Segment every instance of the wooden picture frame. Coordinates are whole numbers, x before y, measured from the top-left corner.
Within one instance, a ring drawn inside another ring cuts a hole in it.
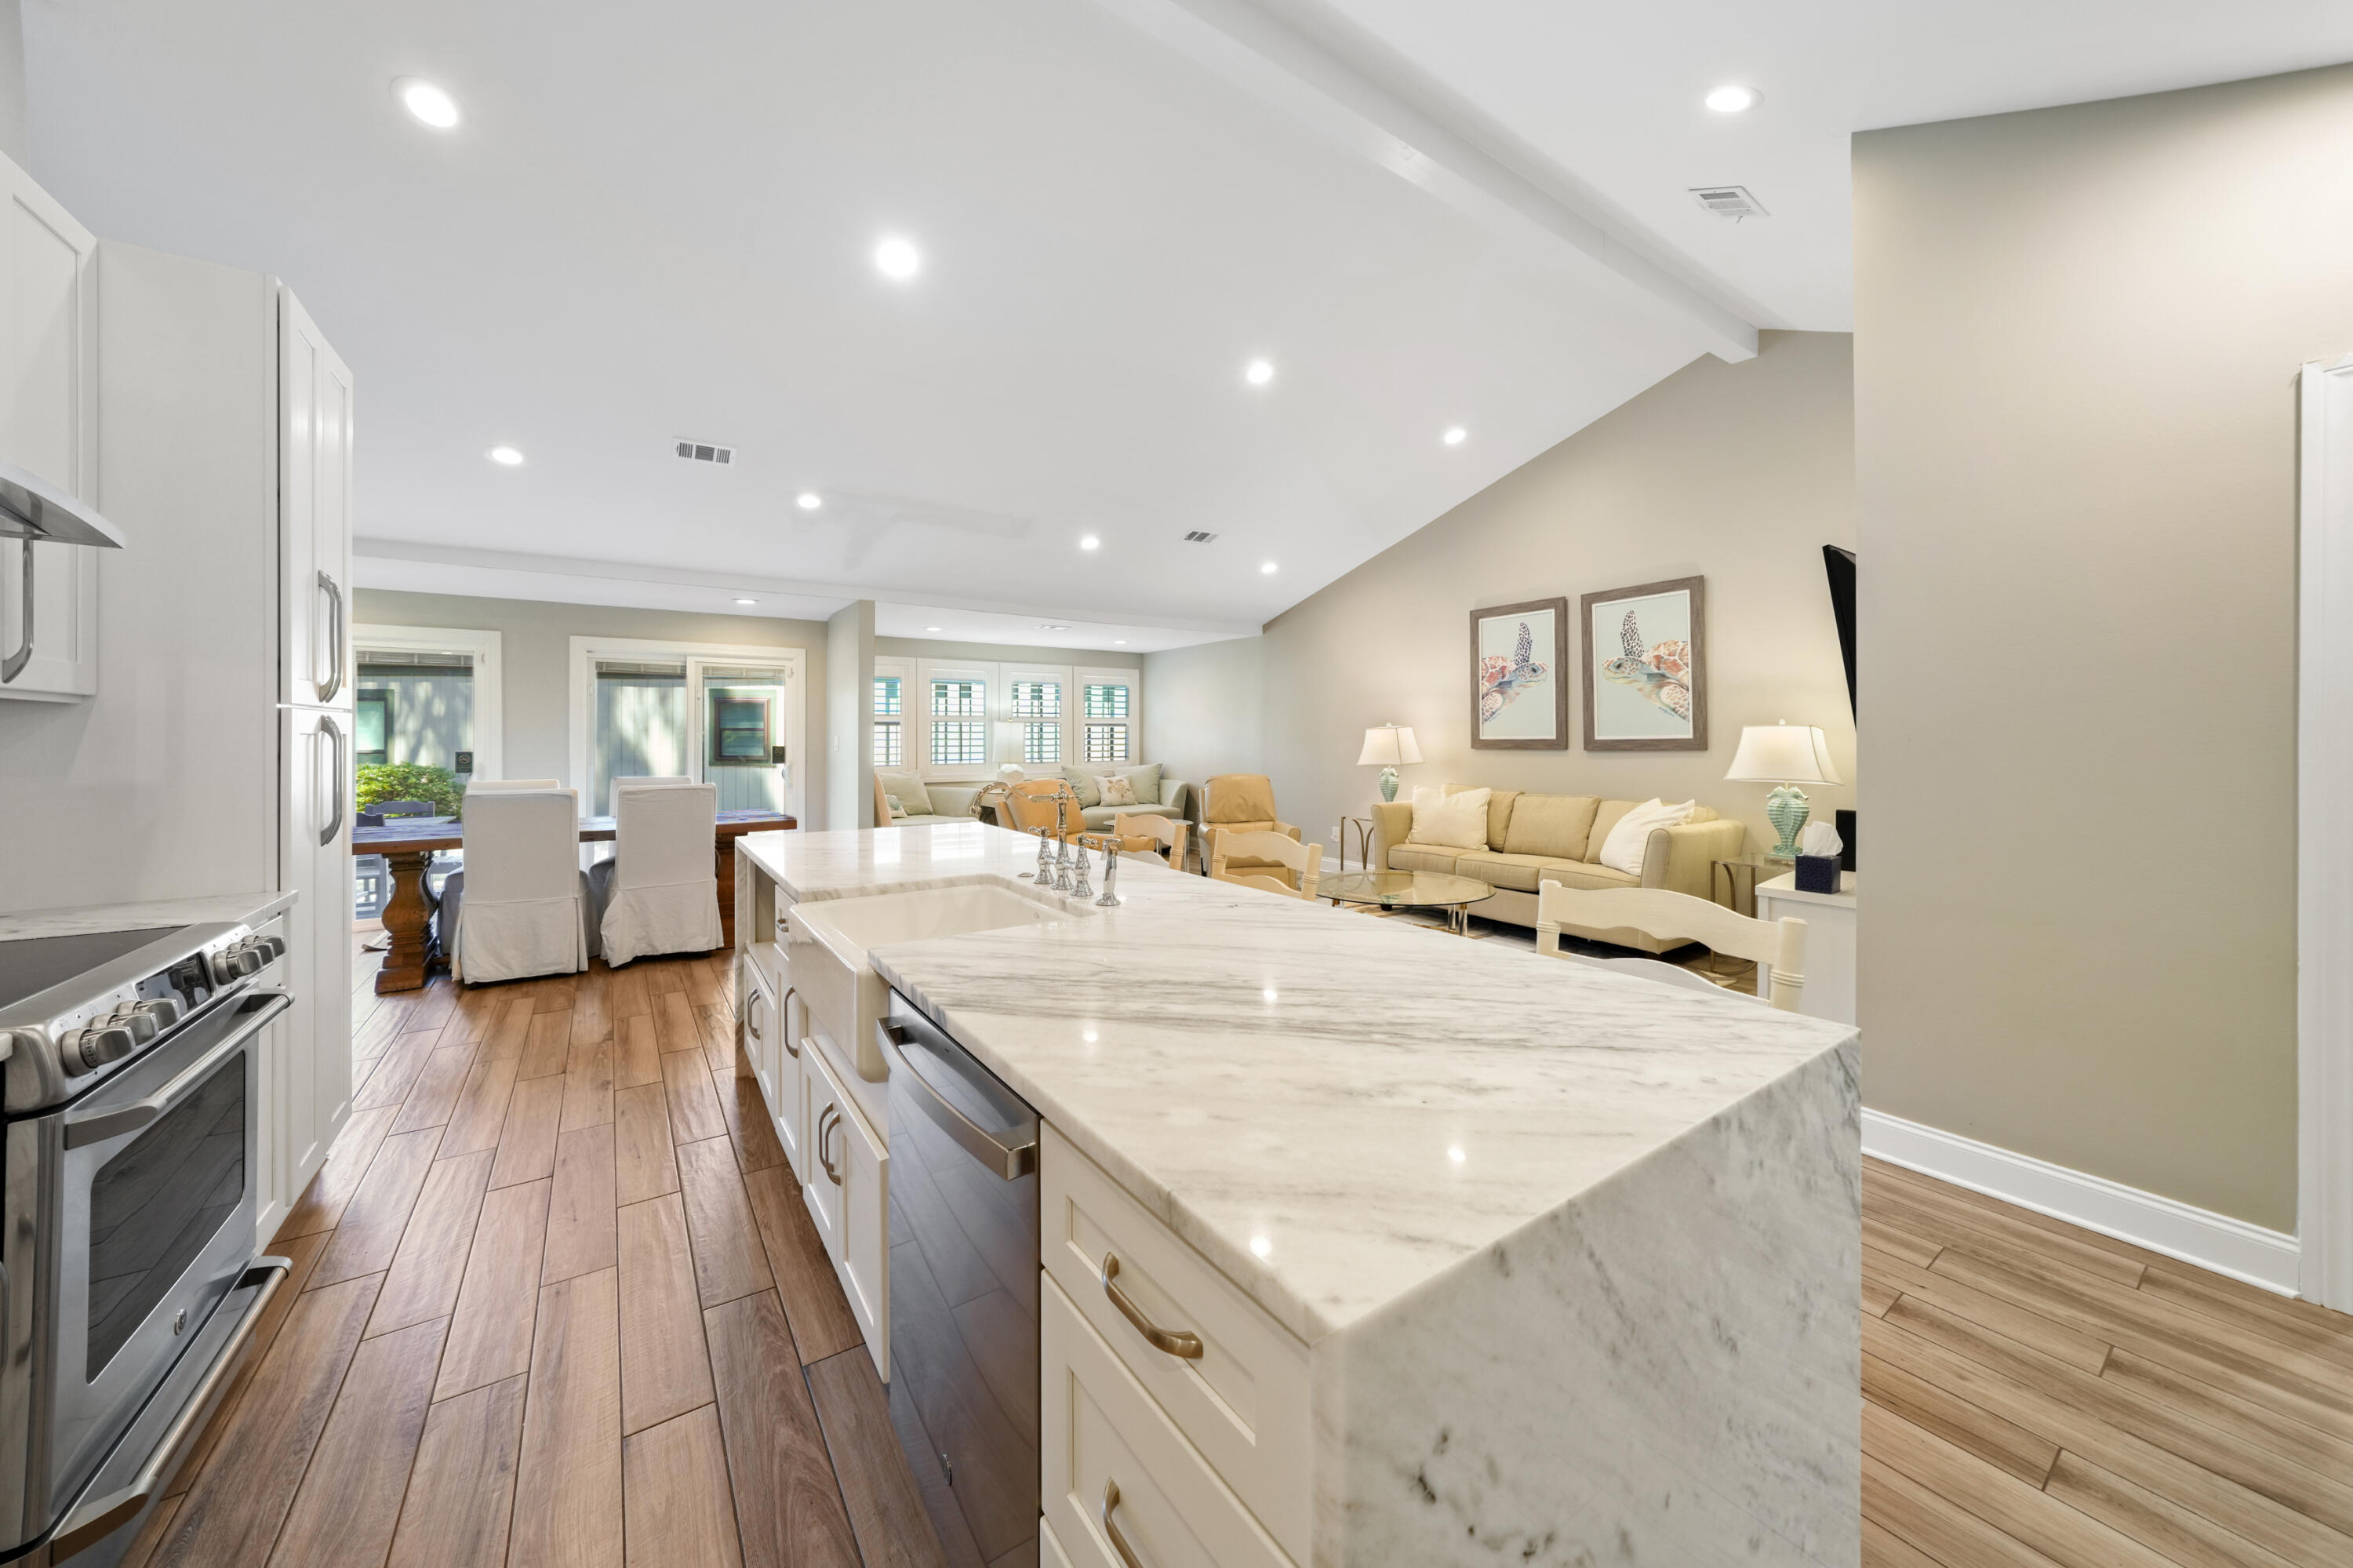
[[[1584,748],[1589,751],[1704,751],[1707,749],[1704,577],[1691,577],[1582,595],[1579,605]],[[1652,619],[1646,629],[1640,620],[1646,609]]]
[[[1567,599],[1561,597],[1473,609],[1470,612],[1471,746],[1478,749],[1566,749],[1569,747],[1567,686],[1566,676]]]

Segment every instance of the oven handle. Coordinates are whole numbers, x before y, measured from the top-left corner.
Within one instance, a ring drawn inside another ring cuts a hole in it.
[[[249,992],[243,1001],[245,1021],[225,1040],[147,1097],[126,1106],[75,1115],[69,1112],[64,1121],[64,1145],[69,1150],[113,1139],[153,1123],[231,1054],[241,1048],[262,1026],[292,1006],[291,993],[282,990],[266,989]],[[263,1003],[258,1009],[250,1006],[257,999]]]
[[[129,1486],[96,1498],[81,1500],[58,1526],[51,1540],[49,1562],[60,1563],[99,1543],[136,1516],[171,1477],[187,1441],[202,1429],[275,1294],[289,1276],[292,1261],[280,1255],[257,1258],[231,1289],[246,1287],[261,1277],[262,1285],[203,1379],[157,1445],[145,1466]]]

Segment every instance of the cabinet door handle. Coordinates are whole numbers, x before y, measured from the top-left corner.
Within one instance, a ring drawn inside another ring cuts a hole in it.
[[[1187,1331],[1169,1331],[1157,1327],[1115,1283],[1120,1263],[1114,1253],[1105,1253],[1100,1275],[1105,1294],[1113,1305],[1153,1348],[1180,1359],[1200,1359],[1204,1352],[1203,1343],[1198,1335]]]
[[[26,665],[33,654],[35,635],[35,561],[34,540],[27,535],[22,541],[22,620],[19,648],[0,662],[0,683],[12,683]]]
[[[333,741],[332,758],[327,788],[333,796],[334,811],[332,821],[321,832],[319,842],[322,847],[332,845],[343,831],[344,819],[344,793],[342,781],[346,768],[343,735],[332,717],[322,715],[321,724]]]
[[[1106,1479],[1101,1520],[1108,1539],[1125,1568],[1142,1568],[1142,1564],[1125,1541],[1115,1521],[1114,1513],[1121,1500],[1121,1494],[1114,1479]]]
[[[840,1125],[841,1116],[838,1107],[828,1106],[821,1115],[818,1138],[818,1157],[828,1177],[837,1187],[843,1184],[842,1175],[827,1154],[826,1140],[828,1131]]]
[[[797,987],[788,986],[782,1001],[778,1005],[780,1021],[785,1028],[784,1042],[790,1054],[797,1059],[802,1054],[801,1045],[797,1043],[789,1026],[789,1008],[792,999],[797,993]]]
[[[757,997],[755,996],[754,1003],[745,1009],[745,1024],[748,1031],[754,1039],[764,1041],[765,1037],[757,1021]]]
[[[328,596],[332,607],[332,665],[324,680],[318,679],[318,670],[314,662],[313,673],[318,703],[323,704],[332,701],[343,686],[346,636],[344,625],[345,614],[343,593],[330,575],[322,570],[317,573],[318,588]],[[317,633],[314,626],[314,661],[316,657]]]

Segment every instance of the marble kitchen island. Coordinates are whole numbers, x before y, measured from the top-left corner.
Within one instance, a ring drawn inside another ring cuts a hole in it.
[[[1854,1564],[1859,1559],[1859,1096],[1854,1030],[1308,903],[1130,863],[1118,881],[1124,905],[1048,924],[876,948],[874,969],[1041,1114],[1049,1159],[1115,1187],[1287,1339],[1302,1408],[1283,1411],[1281,1378],[1208,1402],[1264,1441],[1244,1463],[1219,1457],[1231,1434],[1185,1426],[1252,1516],[1250,1561],[1365,1563]],[[990,881],[1023,888],[1034,842],[961,823],[864,832],[756,834],[740,843],[738,940],[756,939],[756,906]],[[1087,1513],[1082,1542],[1050,1494],[1047,1512],[1071,1563],[1115,1562]],[[1082,1277],[1069,1292],[1108,1340],[1118,1330]],[[1049,1328],[1047,1475],[1056,1473],[1055,1352]],[[1145,1350],[1124,1364],[1148,1381],[1156,1364]],[[1053,1255],[1064,1222],[1048,1213],[1045,1248]],[[1162,1401],[1185,1423],[1184,1388]]]

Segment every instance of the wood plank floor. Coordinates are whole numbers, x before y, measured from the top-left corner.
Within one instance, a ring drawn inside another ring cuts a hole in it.
[[[273,1303],[256,1359],[128,1559],[132,1568],[334,1563],[402,1568],[661,1564],[664,1568],[941,1564],[870,1361],[734,1050],[723,959],[655,960],[576,977],[375,997],[376,955],[362,952],[353,1004],[361,1058],[353,1118],[272,1249],[294,1259],[294,1291]],[[2353,1564],[2353,1322],[1876,1162],[1864,1175],[1863,1563],[1870,1568],[2170,1568]]]

